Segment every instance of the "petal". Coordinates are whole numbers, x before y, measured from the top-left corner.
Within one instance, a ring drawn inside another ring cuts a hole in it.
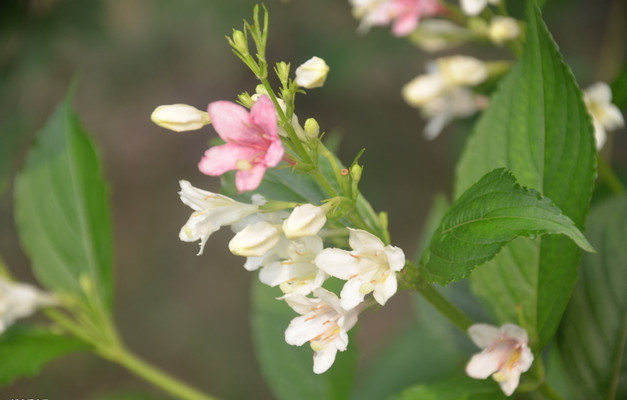
[[[505,324],[501,326],[500,331],[502,335],[521,343],[528,344],[528,335],[526,330],[516,325],[512,324]]]
[[[254,190],[258,188],[260,184],[263,179],[266,169],[264,165],[259,164],[248,170],[241,170],[236,173],[236,178],[235,182],[239,193],[246,191]]]
[[[473,356],[466,367],[466,374],[471,377],[477,379],[485,379],[498,370],[500,363],[500,357],[491,352],[485,351]]]
[[[251,122],[260,128],[263,133],[263,136],[267,139],[278,139],[277,126],[277,115],[275,107],[271,99],[266,95],[261,95],[251,108],[250,117]]]
[[[521,351],[521,353],[520,358],[518,362],[517,369],[522,372],[528,371],[533,362],[534,358],[533,354],[529,348],[525,346]]]
[[[267,149],[266,155],[264,157],[264,161],[265,165],[269,167],[273,167],[279,164],[283,158],[284,154],[284,150],[282,142],[278,139],[273,141]]]
[[[585,93],[590,100],[603,104],[607,104],[611,102],[612,97],[612,93],[610,88],[608,84],[604,82],[597,82],[585,89]]]
[[[468,328],[468,333],[471,339],[478,347],[483,348],[487,348],[498,340],[501,335],[501,330],[493,325],[478,323],[480,324],[475,324]]]
[[[328,330],[328,326],[322,323],[319,318],[313,318],[308,314],[293,318],[285,332],[285,339],[287,343],[291,345],[300,346],[322,334]]]
[[[331,344],[328,344],[320,350],[315,352],[313,359],[314,360],[313,373],[320,374],[325,372],[331,367],[335,360],[337,352],[337,348]]]
[[[399,37],[408,35],[414,31],[418,25],[419,17],[418,13],[406,13],[399,16],[395,21],[392,26],[392,32],[395,36],[399,36]]]
[[[354,249],[358,254],[374,252],[380,250],[384,248],[384,244],[379,238],[372,234],[366,231],[358,229],[350,229],[349,243],[352,249]]]
[[[319,302],[319,300],[309,298],[299,294],[292,294],[294,295],[284,296],[284,299],[289,306],[296,312],[299,314],[304,315],[310,312],[312,308],[316,306]]]
[[[499,384],[502,390],[506,396],[510,396],[514,392],[517,387],[519,383],[520,377],[520,372],[513,370],[506,371],[501,371],[498,377],[498,381],[495,377],[495,379]]]
[[[373,292],[373,296],[377,302],[381,305],[385,305],[388,299],[392,297],[396,293],[397,289],[397,281],[395,273],[390,273],[389,275],[382,284],[375,285],[375,288]]]
[[[264,142],[260,134],[260,128],[251,123],[252,122],[248,112],[244,107],[229,101],[217,101],[208,104],[208,112],[214,127],[219,136],[227,142],[246,144],[260,144]]]
[[[400,271],[404,267],[405,263],[405,257],[404,252],[400,248],[393,246],[386,246],[384,249],[388,262],[390,270],[395,271]]]
[[[352,276],[359,273],[359,259],[355,257],[348,252],[344,250],[333,248],[329,248],[320,252],[315,259],[315,264],[321,269],[330,275],[342,279],[347,280]]]
[[[611,130],[615,130],[620,128],[624,126],[625,122],[623,116],[618,107],[613,104],[608,104],[605,109],[605,114],[603,120],[603,124],[606,129]]]
[[[349,310],[354,308],[358,305],[364,300],[365,294],[360,291],[363,282],[359,279],[355,278],[347,281],[344,285],[340,294],[341,298],[340,303],[341,307],[345,310]]]
[[[461,6],[465,14],[472,16],[478,15],[487,5],[487,0],[460,0]]]
[[[259,150],[256,149],[235,144],[228,144],[212,147],[206,151],[199,164],[199,170],[206,175],[218,176],[228,171],[238,169],[237,165],[238,161],[243,160],[249,161],[259,154]]]

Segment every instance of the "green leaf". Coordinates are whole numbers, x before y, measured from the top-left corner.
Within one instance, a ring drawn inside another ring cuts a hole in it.
[[[421,259],[421,273],[427,281],[445,284],[462,279],[469,275],[474,268],[493,258],[505,244],[517,237],[526,237],[531,238],[541,234],[565,234],[585,250],[593,251],[592,247],[570,219],[562,214],[560,210],[547,198],[542,197],[537,191],[521,187],[510,172],[505,169],[496,169],[483,177],[454,202],[431,239],[431,243]]]
[[[130,392],[118,392],[102,395],[98,395],[94,397],[90,397],[90,400],[166,400],[162,397],[157,397],[150,395],[140,393]]]
[[[457,166],[456,197],[460,195],[483,175],[496,168],[505,167],[512,171],[521,185],[534,188],[550,199],[583,231],[595,177],[596,152],[591,122],[583,102],[581,93],[570,70],[563,62],[556,45],[542,20],[538,8],[529,0],[526,44],[521,60],[502,82],[472,134]],[[567,238],[548,235],[529,244],[517,239],[509,245],[494,259],[475,272],[470,278],[474,292],[492,307],[501,322],[514,322],[521,318],[535,347],[543,347],[554,334],[567,303],[575,281],[581,251]]]
[[[111,305],[111,232],[106,187],[102,177],[98,157],[90,140],[70,106],[72,96],[68,95],[37,135],[36,143],[30,151],[23,169],[17,177],[15,191],[15,211],[18,230],[22,246],[31,260],[35,275],[42,284],[52,291],[76,294],[84,294],[80,281],[88,279],[98,298],[105,304]]]
[[[615,80],[612,82],[611,86],[613,98],[613,102],[618,108],[623,110],[627,109],[627,66],[622,68],[622,70]]]
[[[17,378],[34,375],[47,363],[59,357],[88,347],[85,343],[76,339],[54,333],[42,328],[30,327],[15,325],[0,336],[0,360],[0,386],[6,386]]]
[[[582,398],[627,399],[627,267],[627,247],[624,242],[627,237],[627,196],[622,196],[602,203],[596,207],[590,215],[588,233],[591,241],[598,250],[598,254],[587,254],[583,256],[578,280],[558,334],[558,344],[564,365],[577,389],[583,394]]]
[[[23,156],[23,151],[27,146],[28,135],[25,134],[23,123],[18,116],[13,116],[0,121],[0,195],[3,193],[7,186],[11,176],[14,172],[19,159]]]
[[[475,380],[463,375],[459,375],[430,384],[417,385],[409,388],[404,391],[399,395],[392,398],[394,400],[503,400],[507,398],[501,391],[496,383],[492,379],[484,380]]]
[[[277,398],[288,400],[297,399],[306,400],[333,399],[342,400],[350,398],[356,361],[356,345],[353,335],[349,334],[349,344],[346,352],[338,352],[335,362],[329,371],[319,375],[313,373],[313,350],[307,345],[297,347],[289,345],[285,342],[284,333],[291,320],[298,316],[285,302],[275,299],[282,294],[275,288],[271,288],[255,280],[252,295],[253,315],[252,319],[253,337],[258,360],[261,366],[261,370],[269,386]]]

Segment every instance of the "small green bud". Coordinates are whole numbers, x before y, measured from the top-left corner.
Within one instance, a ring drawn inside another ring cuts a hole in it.
[[[278,62],[276,65],[275,69],[277,76],[282,84],[286,86],[288,82],[289,78],[290,70],[290,64],[285,62]]]
[[[248,42],[246,36],[242,31],[233,29],[232,41],[231,44],[233,48],[242,54],[245,55],[249,54],[248,46]]]
[[[245,92],[242,93],[238,95],[238,100],[244,107],[251,108],[254,103],[254,101],[251,97],[249,93]]]
[[[320,128],[318,122],[313,118],[308,118],[305,122],[304,128],[305,132],[309,137],[314,138],[318,137],[320,130]]]
[[[268,95],[268,92],[263,84],[258,84],[255,89],[256,94],[261,95]]]

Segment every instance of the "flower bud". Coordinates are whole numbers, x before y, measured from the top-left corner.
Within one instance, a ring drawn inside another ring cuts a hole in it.
[[[275,69],[276,71],[277,76],[282,84],[286,84],[289,81],[290,64],[285,62],[278,62]]]
[[[243,32],[239,30],[233,30],[232,40],[231,42],[231,46],[240,53],[243,54],[247,54],[249,53],[248,48],[248,42]]]
[[[232,253],[236,255],[248,257],[261,257],[273,248],[279,241],[281,232],[278,226],[265,221],[261,221],[247,226],[235,235],[229,243],[229,248]]]
[[[245,107],[250,109],[254,103],[254,101],[248,92],[244,92],[238,95],[238,101]]]
[[[438,59],[437,62],[438,68],[447,84],[454,86],[474,86],[486,80],[488,76],[487,68],[484,62],[473,57],[457,55]]]
[[[498,45],[501,45],[506,42],[516,39],[520,33],[520,29],[516,20],[509,17],[496,16],[491,19],[488,32],[488,36],[492,42]]]
[[[439,74],[424,74],[415,78],[402,87],[402,97],[408,104],[415,107],[419,107],[425,104],[441,95],[445,88],[444,82]]]
[[[326,213],[324,209],[310,204],[305,204],[295,208],[287,219],[283,222],[283,231],[286,237],[290,239],[294,239],[303,237],[316,235],[324,225],[326,222]]]
[[[173,105],[163,105],[156,108],[151,115],[151,120],[158,126],[178,132],[201,129],[205,125],[212,123],[207,112],[196,109],[195,107],[183,104],[175,104]]]
[[[305,122],[304,129],[304,130],[308,137],[317,138],[320,132],[320,128],[318,122],[313,118],[308,118]]]
[[[314,56],[296,69],[296,84],[301,87],[310,89],[323,86],[330,68],[323,59]]]

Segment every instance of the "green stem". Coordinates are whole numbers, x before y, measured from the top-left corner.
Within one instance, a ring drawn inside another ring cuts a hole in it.
[[[106,359],[119,364],[149,382],[169,393],[178,399],[189,400],[214,400],[216,398],[203,393],[193,388],[149,364],[121,347],[111,351],[104,350],[101,354]]]
[[[623,184],[606,161],[602,157],[598,157],[598,167],[600,176],[605,182],[612,191],[614,193],[619,195],[624,194],[627,190]]]
[[[416,287],[419,293],[437,309],[442,314],[451,322],[463,332],[467,334],[467,329],[474,323],[467,315],[454,305],[451,303],[443,296],[431,285],[425,284]]]

